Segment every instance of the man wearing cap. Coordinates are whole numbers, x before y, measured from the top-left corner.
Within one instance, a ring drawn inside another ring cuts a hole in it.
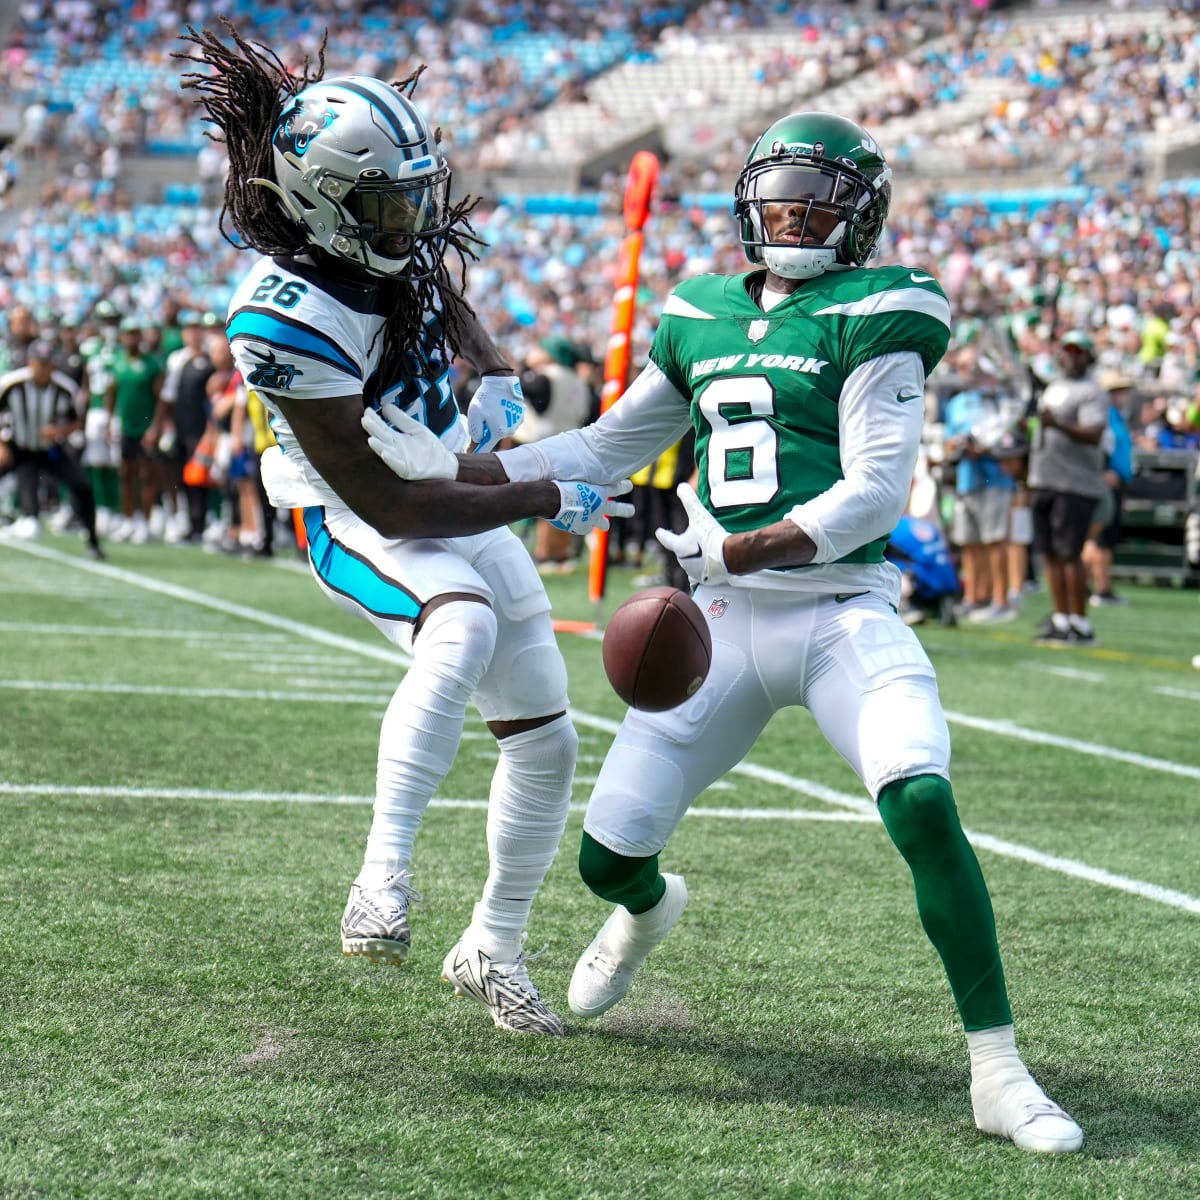
[[[1037,632],[1040,645],[1094,645],[1097,641],[1087,613],[1088,595],[1082,553],[1097,503],[1105,493],[1103,439],[1108,429],[1109,397],[1090,373],[1096,356],[1092,339],[1083,331],[1073,330],[1064,335],[1059,344],[1058,363],[1061,375],[1047,385],[1041,396],[1030,454],[1029,479],[1035,550],[1041,557],[1053,604],[1052,612]]]
[[[94,559],[104,557],[96,535],[94,497],[86,476],[66,444],[69,436],[83,427],[75,402],[76,386],[71,378],[54,368],[55,346],[46,340],[36,340],[27,347],[26,365],[0,377],[0,471],[16,470],[22,517],[12,529],[17,536],[36,537],[40,529],[39,498],[39,474],[44,471],[68,488],[75,513],[86,531],[89,552]]]

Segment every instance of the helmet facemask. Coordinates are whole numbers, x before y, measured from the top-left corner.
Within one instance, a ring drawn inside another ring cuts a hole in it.
[[[330,187],[337,182],[349,189],[341,194],[341,206],[347,215],[330,241],[331,251],[359,263],[373,274],[402,275],[409,278],[424,278],[435,274],[441,264],[445,233],[450,229],[449,211],[450,169],[444,164],[433,173],[405,179],[389,179],[381,172],[366,171],[354,182],[328,178],[321,183],[323,192],[330,196]]]

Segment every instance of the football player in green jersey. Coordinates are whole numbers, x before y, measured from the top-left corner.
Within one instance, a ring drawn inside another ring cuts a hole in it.
[[[375,445],[394,470],[501,483],[553,478],[620,479],[651,460],[691,425],[696,433],[698,488],[679,488],[691,522],[683,533],[658,532],[695,584],[694,597],[711,624],[714,660],[705,683],[687,702],[665,713],[628,712],[594,787],[586,815],[579,870],[591,890],[618,906],[577,963],[568,993],[577,1015],[598,1016],[624,997],[639,966],[679,919],[688,900],[683,878],[659,871],[659,854],[695,797],[743,758],[778,709],[803,704],[875,798],[886,830],[912,872],[920,920],[944,964],[969,1044],[973,1112],[979,1128],[1034,1151],[1069,1152],[1081,1146],[1082,1130],[1038,1086],[1018,1056],[989,895],[977,860],[961,828],[949,779],[950,741],[932,666],[917,638],[898,616],[899,572],[883,559],[885,540],[905,508],[922,430],[925,380],[947,348],[951,325],[949,303],[933,275],[903,266],[868,269],[889,207],[891,171],[877,143],[858,125],[828,113],[798,113],[775,122],[756,142],[736,184],[735,214],[752,271],[736,276],[703,275],[683,281],[666,300],[647,366],[616,405],[593,426],[496,455],[450,458],[419,439],[376,430]]]

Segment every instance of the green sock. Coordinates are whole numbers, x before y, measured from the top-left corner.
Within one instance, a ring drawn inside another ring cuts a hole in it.
[[[949,782],[938,776],[926,775],[892,782],[879,795],[879,810],[888,833],[911,869],[920,921],[942,960],[964,1027],[969,1031],[1012,1023],[989,893],[976,857],[962,830]]]
[[[119,503],[119,487],[118,474],[115,469],[106,467],[90,467],[89,471],[92,483],[94,496],[97,507],[116,511]]]
[[[658,869],[658,855],[642,858],[622,856],[606,848],[584,831],[582,838],[579,857],[579,869],[582,879],[595,894],[612,903],[622,905],[635,915],[646,912],[660,902],[667,886]]]

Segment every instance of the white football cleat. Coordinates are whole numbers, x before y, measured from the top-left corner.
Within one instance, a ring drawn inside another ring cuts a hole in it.
[[[496,960],[478,947],[461,940],[448,952],[443,964],[442,980],[454,985],[454,996],[469,996],[490,1013],[496,1027],[514,1032],[558,1036],[566,1033],[562,1021],[548,1006],[529,977],[526,965],[527,957],[522,949],[511,962]]]
[[[403,962],[410,950],[410,934],[407,916],[410,903],[419,902],[422,896],[409,885],[408,871],[400,871],[386,877],[379,888],[366,888],[356,882],[352,885],[341,924],[342,951],[344,956],[363,956],[374,962],[397,965]]]
[[[617,907],[580,958],[573,973],[568,994],[570,1011],[582,1017],[597,1017],[618,1003],[626,994],[637,970],[654,948],[662,942],[683,913],[689,899],[684,877],[665,873],[666,891],[657,905],[646,913],[635,915],[622,906]]]
[[[1006,1138],[1022,1149],[1045,1153],[1069,1153],[1079,1150],[1083,1141],[1083,1130],[1063,1109],[1050,1100],[1018,1059],[1011,1068],[989,1074],[971,1085],[972,1106],[976,1125],[983,1132]]]

